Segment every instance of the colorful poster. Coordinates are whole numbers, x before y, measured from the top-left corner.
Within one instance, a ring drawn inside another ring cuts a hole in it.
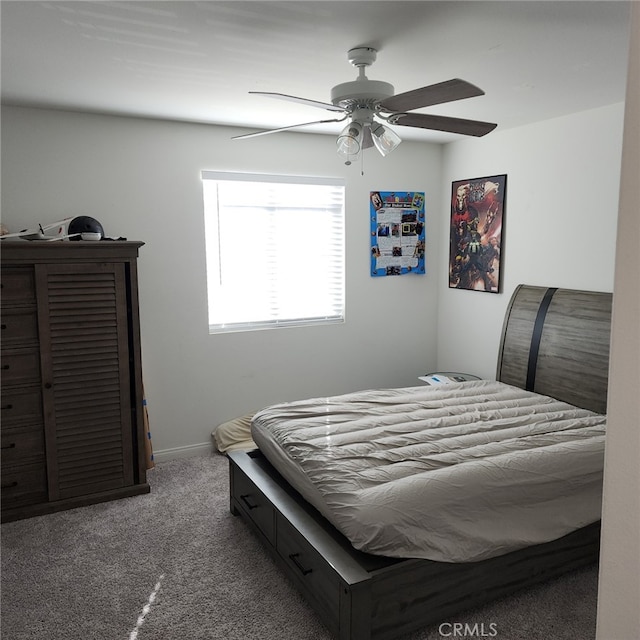
[[[454,288],[499,293],[501,282],[501,258],[505,209],[506,174],[487,177],[462,180],[452,182],[450,227],[449,287]]]
[[[375,277],[382,276],[425,273],[425,192],[392,192],[376,191],[370,193],[371,233],[371,275]]]

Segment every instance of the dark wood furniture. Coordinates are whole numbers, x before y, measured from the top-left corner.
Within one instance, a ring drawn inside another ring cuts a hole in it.
[[[600,525],[599,521],[557,540],[479,562],[454,564],[417,559],[394,559],[360,553],[280,476],[258,450],[230,452],[230,505],[232,513],[243,518],[328,627],[341,640],[389,639],[429,624],[449,619],[455,613],[490,601],[598,560]],[[602,409],[606,404],[611,305],[611,294],[547,288],[520,285],[513,294],[505,317],[496,379],[558,398],[586,408]]]
[[[0,244],[2,300],[2,385],[1,400],[2,422],[2,522],[148,492],[144,451],[143,408],[136,262],[141,242],[107,241],[48,242],[4,241]]]

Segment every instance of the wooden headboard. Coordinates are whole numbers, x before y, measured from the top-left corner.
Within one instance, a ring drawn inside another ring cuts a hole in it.
[[[609,358],[612,294],[587,291],[519,285],[513,293],[505,316],[497,365],[497,380],[561,400],[602,414],[606,413]]]

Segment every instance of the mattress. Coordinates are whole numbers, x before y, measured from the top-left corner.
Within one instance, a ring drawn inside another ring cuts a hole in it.
[[[443,562],[474,562],[552,540],[600,519],[606,417],[551,398],[494,381],[481,380],[443,385],[371,390],[273,405],[254,414],[251,435],[263,454],[291,485],[362,552],[400,558],[423,558]]]

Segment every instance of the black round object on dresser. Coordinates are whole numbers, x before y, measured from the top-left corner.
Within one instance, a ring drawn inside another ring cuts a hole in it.
[[[100,239],[104,238],[104,231],[103,227],[99,221],[89,216],[78,216],[80,217],[73,218],[69,224],[68,229],[68,234],[73,237],[70,237],[70,240],[80,240],[83,233],[100,234]]]

